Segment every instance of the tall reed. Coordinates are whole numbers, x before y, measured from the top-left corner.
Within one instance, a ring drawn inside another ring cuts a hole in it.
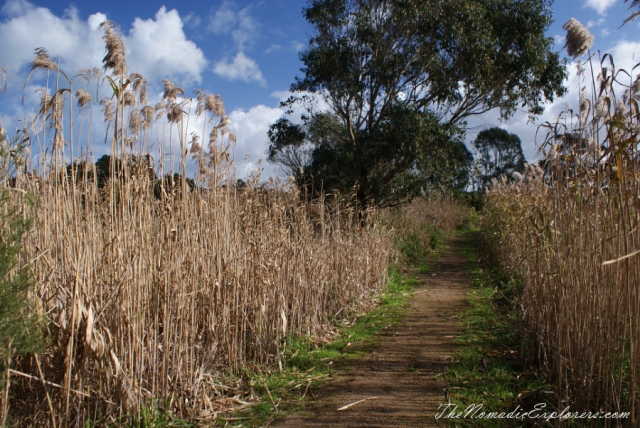
[[[586,65],[579,63],[579,77],[588,81],[581,91],[578,112],[566,111],[556,123],[546,123],[541,130],[547,134],[541,149],[546,159],[541,165],[529,165],[526,175],[514,183],[496,182],[488,193],[485,214],[486,235],[498,260],[523,278],[523,293],[519,302],[523,310],[527,338],[526,357],[541,364],[556,381],[561,403],[580,411],[627,411],[631,413],[630,424],[637,424],[640,386],[640,233],[637,228],[640,217],[640,184],[638,150],[640,79],[631,72],[616,69],[613,57],[605,54],[599,63],[592,55]],[[580,50],[589,48],[578,43]]]
[[[122,415],[137,415],[143,406],[156,402],[165,403],[170,411],[189,419],[212,420],[234,394],[235,386],[223,385],[217,375],[255,364],[279,366],[289,336],[324,336],[333,317],[345,316],[379,292],[384,284],[393,243],[390,233],[372,222],[362,227],[354,212],[327,197],[307,204],[287,182],[260,184],[257,175],[244,187],[238,187],[230,154],[235,140],[220,96],[198,92],[196,99],[185,98],[183,89],[165,79],[163,100],[156,106],[146,104],[147,81],[137,73],[128,74],[122,41],[115,27],[109,22],[103,23],[107,52],[104,61],[110,96],[100,101],[112,154],[106,177],[89,156],[88,130],[82,124],[98,104],[87,87],[102,75],[96,70],[83,70],[76,79],[68,78],[42,48],[36,53],[32,73],[46,73],[40,111],[25,135],[32,143],[30,164],[19,171],[12,186],[34,193],[38,202],[30,213],[37,226],[25,242],[24,263],[32,263],[38,279],[33,298],[49,321],[47,351],[16,360],[17,368],[11,371],[10,419],[23,426],[83,426],[88,420],[112,423]],[[188,134],[188,124],[193,115],[204,118],[201,135]],[[193,156],[199,169],[192,185],[187,179],[187,156]],[[179,175],[173,169],[173,159],[179,164]],[[200,141],[209,138],[205,148]]]

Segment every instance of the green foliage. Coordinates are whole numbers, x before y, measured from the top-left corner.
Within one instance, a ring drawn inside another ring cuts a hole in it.
[[[506,119],[521,105],[528,108],[531,114],[540,114],[544,102],[564,93],[562,83],[566,73],[557,53],[551,51],[554,42],[543,34],[551,21],[550,2],[546,0],[511,1],[507,0],[452,1],[402,0],[381,1],[313,0],[303,12],[316,32],[301,55],[304,76],[296,79],[291,89],[295,95],[283,104],[292,114],[296,105],[306,109],[301,126],[281,118],[271,129],[270,160],[279,161],[289,168],[309,166],[314,185],[324,188],[355,189],[362,205],[369,201],[384,205],[393,205],[425,190],[425,186],[464,186],[468,156],[460,142],[467,117],[497,108]],[[325,122],[326,113],[317,110],[317,96],[328,103],[331,120]],[[322,138],[310,131],[319,122],[325,124]]]
[[[403,236],[398,237],[398,246],[401,253],[410,264],[418,264],[423,263],[426,258],[440,248],[442,244],[443,232],[438,228],[427,225],[421,225],[418,232],[410,232]]]
[[[512,181],[515,172],[521,173],[525,173],[525,160],[521,145],[521,141],[518,136],[498,127],[493,127],[488,129],[481,131],[473,143],[474,147],[478,154],[477,161],[478,174],[477,181],[478,187],[483,193],[487,186],[493,179],[497,179],[503,176]]]
[[[91,428],[108,425],[112,427],[143,428],[166,428],[171,427],[194,428],[197,426],[179,418],[169,412],[170,400],[161,403],[157,400],[152,400],[149,404],[141,406],[140,413],[135,415],[123,415],[117,418],[116,423],[107,424],[106,419],[92,420],[85,421],[85,428]]]
[[[14,355],[41,351],[44,346],[41,318],[37,315],[26,295],[34,287],[34,278],[25,259],[20,257],[22,251],[24,238],[32,226],[31,220],[25,215],[24,208],[34,203],[33,196],[11,188],[0,189],[0,387],[4,385],[7,364]],[[3,177],[20,165],[20,144],[11,144],[4,137],[0,155],[3,167],[0,173]]]
[[[546,379],[524,370],[523,362],[520,356],[522,344],[521,314],[512,300],[520,293],[518,281],[496,268],[488,268],[477,263],[478,254],[483,250],[476,246],[475,234],[469,236],[464,255],[470,264],[469,274],[475,285],[468,298],[470,306],[459,319],[464,332],[455,340],[464,346],[457,356],[455,363],[450,365],[446,377],[450,385],[449,399],[451,404],[450,411],[456,406],[458,412],[463,411],[471,405],[482,405],[482,412],[510,412],[520,407],[521,412],[532,409],[537,403],[545,403],[547,411],[555,410],[557,404],[550,401],[554,396],[546,393],[551,388]],[[552,426],[543,420],[489,419],[462,419],[446,419],[451,426],[462,427],[489,426],[512,426],[516,420],[519,426]]]

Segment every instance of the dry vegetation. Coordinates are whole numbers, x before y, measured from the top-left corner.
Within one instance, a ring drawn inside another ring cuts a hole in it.
[[[105,61],[110,87],[109,97],[100,101],[108,128],[107,140],[120,161],[110,163],[112,180],[100,182],[94,162],[81,153],[94,101],[88,89],[77,89],[44,50],[38,50],[32,73],[47,74],[39,117],[21,134],[31,154],[15,179],[2,182],[36,195],[36,207],[23,206],[24,215],[34,218],[36,226],[26,240],[21,263],[32,263],[37,278],[33,299],[48,321],[46,353],[16,358],[5,391],[12,400],[0,400],[11,421],[17,425],[82,426],[88,421],[115,422],[121,416],[137,414],[144,405],[160,405],[190,420],[210,420],[230,405],[249,405],[236,397],[236,385],[222,385],[223,375],[251,365],[278,367],[288,337],[303,335],[320,338],[330,330],[332,319],[350,314],[381,291],[394,250],[391,233],[377,225],[374,211],[363,228],[353,211],[336,202],[323,199],[308,203],[287,183],[272,182],[259,186],[257,176],[242,188],[237,185],[229,157],[235,137],[227,128],[228,122],[220,96],[199,93],[195,101],[185,97],[182,89],[165,80],[164,100],[157,106],[146,105],[146,83],[141,75],[127,74],[122,41],[109,22],[104,25],[108,52]],[[179,141],[176,159],[181,175],[173,184],[155,179],[154,168],[164,174],[164,148]],[[198,137],[186,134],[189,105],[196,105],[195,117],[204,116],[202,135],[208,136],[209,144],[203,148]],[[194,190],[185,178],[188,150],[199,165]],[[88,83],[103,77],[95,70],[78,75]]]
[[[578,67],[582,78],[589,77],[581,95],[579,113],[568,112],[555,124],[546,124],[547,137],[542,149],[546,159],[544,167],[529,165],[526,175],[513,183],[495,182],[487,195],[485,219],[486,235],[498,260],[522,279],[521,304],[527,336],[525,354],[529,361],[538,361],[556,381],[561,408],[569,404],[572,410],[597,411],[630,411],[632,425],[637,424],[640,399],[640,266],[638,258],[640,247],[640,182],[638,150],[640,79],[623,70],[617,70],[611,57],[605,54],[600,67],[596,58]]]
[[[392,227],[395,232],[396,245],[400,250],[401,256],[408,262],[412,264],[419,264],[424,263],[425,257],[439,246],[442,236],[450,234],[459,228],[467,226],[472,217],[472,211],[461,206],[451,195],[439,193],[434,194],[413,200],[410,204],[385,210],[384,218]]]

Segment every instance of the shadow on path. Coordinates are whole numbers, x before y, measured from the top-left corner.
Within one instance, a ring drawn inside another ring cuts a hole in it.
[[[352,364],[333,381],[325,385],[316,395],[316,399],[307,401],[302,412],[273,422],[270,426],[279,427],[384,427],[397,426],[408,427],[443,426],[445,422],[438,423],[435,418],[438,407],[445,402],[443,374],[459,349],[459,345],[453,343],[454,338],[460,333],[456,316],[467,305],[466,296],[471,284],[467,276],[467,263],[462,254],[465,243],[476,236],[467,235],[451,237],[447,242],[447,249],[431,263],[433,272],[420,277],[422,285],[414,289],[415,295],[407,304],[407,315],[396,325],[383,331],[380,343],[374,351]],[[337,411],[339,407],[367,399],[342,411]]]

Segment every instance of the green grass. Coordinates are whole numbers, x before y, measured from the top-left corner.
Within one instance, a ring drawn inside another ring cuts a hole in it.
[[[94,421],[90,420],[85,423],[85,428],[91,428],[105,425],[116,428],[163,428],[176,427],[189,428],[198,426],[179,418],[168,411],[169,403],[165,403],[161,407],[157,400],[153,400],[150,404],[142,406],[140,414],[135,416],[125,415],[118,418],[116,422],[110,424],[103,420]]]
[[[384,329],[396,323],[404,314],[404,305],[418,281],[415,277],[404,276],[395,268],[390,270],[386,292],[379,297],[379,307],[359,317],[348,325],[337,324],[341,331],[334,341],[322,345],[314,343],[307,338],[287,339],[287,347],[284,352],[283,371],[262,372],[257,368],[244,370],[244,376],[253,386],[253,390],[259,398],[259,403],[246,411],[237,413],[227,418],[221,417],[216,426],[236,426],[240,424],[244,427],[262,426],[270,419],[299,411],[305,398],[309,396],[327,380],[354,361],[372,351],[379,341],[379,333]],[[427,269],[427,265],[422,265],[420,269]]]
[[[444,243],[445,234],[439,228],[427,225],[421,225],[418,232],[410,232],[403,236],[398,236],[396,244],[407,263],[413,266],[422,264],[426,258],[442,250]]]
[[[555,410],[553,403],[555,396],[550,394],[551,388],[545,379],[525,370],[520,357],[520,314],[512,301],[519,292],[519,282],[498,270],[484,267],[477,262],[479,251],[470,238],[465,248],[464,255],[470,266],[469,273],[474,285],[468,299],[470,308],[461,315],[462,335],[455,340],[464,346],[458,355],[456,363],[450,366],[446,378],[450,385],[449,399],[452,406],[457,405],[457,411],[464,411],[473,406],[482,406],[481,411],[508,413],[517,409],[521,412],[532,410],[536,404],[545,403],[545,411]],[[446,418],[448,426],[465,427],[535,426],[552,426],[543,420],[537,419],[515,420],[511,419]]]

